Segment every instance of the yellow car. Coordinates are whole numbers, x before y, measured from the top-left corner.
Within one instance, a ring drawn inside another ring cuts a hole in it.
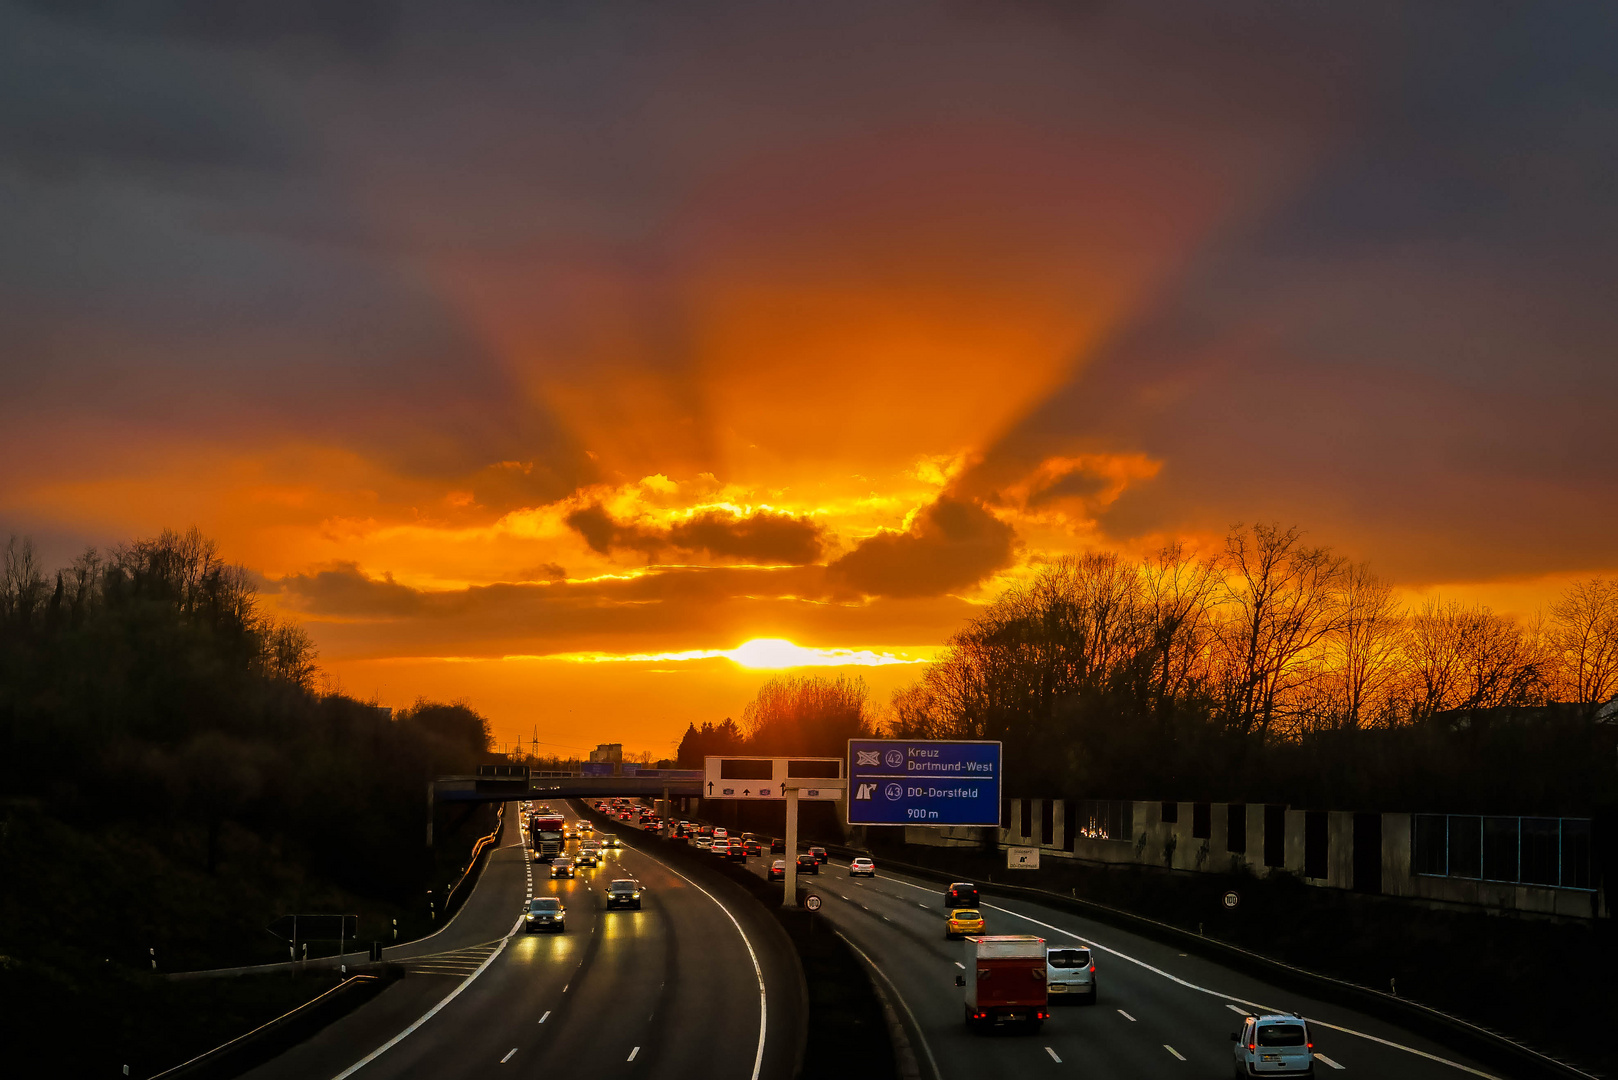
[[[981,934],[985,932],[986,923],[980,912],[974,909],[958,909],[950,911],[946,923],[946,937],[953,939],[969,934]]]

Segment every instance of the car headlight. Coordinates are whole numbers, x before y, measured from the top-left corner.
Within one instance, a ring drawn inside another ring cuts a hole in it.
[[[632,894],[632,898],[639,899],[641,894],[639,892],[635,892]]]

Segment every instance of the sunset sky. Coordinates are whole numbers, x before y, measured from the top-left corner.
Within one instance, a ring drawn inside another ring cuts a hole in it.
[[[736,716],[772,668],[858,672],[885,701],[975,609],[1042,557],[1105,547],[1137,554],[1176,537],[1210,549],[1234,522],[1279,519],[1421,591],[1530,611],[1573,577],[1618,570],[1618,70],[1611,5],[1482,6],[1066,3],[656,3],[108,2],[0,6],[0,533],[30,534],[54,566],[83,548],[196,524],[257,575],[268,607],[306,625],[340,688],[390,704],[462,696],[495,719],[498,734],[584,749],[606,740],[665,755],[688,722]]]

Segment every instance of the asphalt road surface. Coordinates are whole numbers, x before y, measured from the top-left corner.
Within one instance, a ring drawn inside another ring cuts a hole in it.
[[[1352,1010],[1283,990],[1209,960],[1073,914],[1025,901],[985,896],[981,907],[990,934],[1035,934],[1052,944],[1090,946],[1096,961],[1099,998],[1095,1006],[1053,1005],[1052,1016],[1038,1033],[970,1033],[964,1024],[962,991],[953,982],[965,969],[964,943],[944,938],[943,885],[879,869],[877,878],[850,878],[845,860],[834,860],[816,874],[798,879],[824,903],[820,913],[881,972],[885,988],[909,1031],[923,1080],[979,1080],[1074,1076],[1112,1080],[1199,1080],[1233,1075],[1232,1035],[1246,1013],[1297,1012],[1309,1018],[1314,1041],[1316,1077],[1373,1077],[1382,1080],[1463,1080],[1467,1077],[1503,1077],[1497,1069],[1486,1068],[1421,1036]],[[776,855],[748,859],[749,867],[762,876]]]
[[[804,1008],[796,958],[773,919],[724,879],[673,870],[645,854],[627,849],[612,851],[599,869],[581,869],[575,879],[551,880],[549,865],[531,862],[516,805],[510,805],[505,833],[461,911],[441,932],[385,951],[385,959],[404,964],[408,973],[371,1001],[248,1075],[255,1080],[416,1077],[685,1077],[718,1080],[790,1080]],[[558,895],[567,908],[565,933],[526,933],[520,924],[530,896]],[[643,884],[643,910],[605,911],[603,896],[609,880],[633,876]]]

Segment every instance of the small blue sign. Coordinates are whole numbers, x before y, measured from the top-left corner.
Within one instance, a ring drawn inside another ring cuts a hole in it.
[[[609,777],[613,775],[614,767],[612,762],[581,762],[580,767],[580,775],[590,777]]]
[[[884,740],[856,739],[848,743],[848,820],[851,825],[999,826],[1000,822],[1002,743],[993,741]]]

